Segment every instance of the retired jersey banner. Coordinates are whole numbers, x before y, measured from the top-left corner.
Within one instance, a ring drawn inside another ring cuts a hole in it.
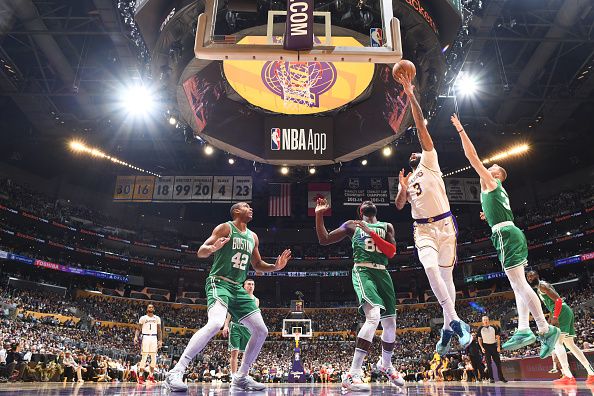
[[[194,202],[199,203],[252,201],[252,176],[163,176],[159,178],[151,176],[117,176],[113,199],[118,202],[150,202],[154,203],[161,202]]]
[[[388,206],[390,203],[390,197],[388,189],[388,179],[381,177],[352,177],[346,179],[343,191],[344,193],[343,205],[360,205],[363,201],[370,200],[377,206]]]
[[[326,199],[330,207],[325,213],[324,216],[331,216],[332,214],[331,190],[332,184],[330,183],[308,183],[308,216],[315,216],[315,209],[317,204],[317,200],[320,198]]]
[[[480,194],[481,190],[480,185],[480,179],[476,178],[449,178],[444,178],[446,192],[450,202],[464,203],[462,202],[475,203],[480,202]]]

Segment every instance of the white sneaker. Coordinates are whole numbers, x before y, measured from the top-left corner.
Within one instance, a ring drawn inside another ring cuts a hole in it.
[[[369,392],[371,389],[370,385],[363,382],[360,374],[356,373],[357,374],[348,373],[342,382],[342,388],[341,390],[343,394],[350,392]]]
[[[162,384],[167,389],[172,392],[184,392],[188,390],[188,386],[183,380],[183,372],[179,371],[170,371],[165,374],[165,379]]]
[[[266,388],[265,384],[257,382],[251,376],[247,375],[243,376],[235,375],[232,380],[231,386],[231,390],[248,391],[260,391]]]
[[[384,367],[382,363],[383,359],[382,361],[381,357],[376,366],[378,370],[386,375],[392,384],[400,387],[404,386],[405,382],[404,380],[396,370],[391,363],[388,367]]]

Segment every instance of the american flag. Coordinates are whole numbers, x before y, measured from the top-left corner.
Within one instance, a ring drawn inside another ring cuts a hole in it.
[[[269,216],[287,217],[291,216],[291,183],[270,183],[269,186],[270,195],[269,198]]]

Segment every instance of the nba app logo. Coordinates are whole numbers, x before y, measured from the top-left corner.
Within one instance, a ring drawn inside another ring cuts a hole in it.
[[[272,128],[271,131],[271,150],[275,151],[279,151],[281,147],[281,132],[280,128]]]

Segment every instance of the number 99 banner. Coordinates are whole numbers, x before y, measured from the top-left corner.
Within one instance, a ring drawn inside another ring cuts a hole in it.
[[[113,200],[119,202],[225,202],[252,201],[252,176],[165,176],[158,178],[151,176],[117,176]]]

